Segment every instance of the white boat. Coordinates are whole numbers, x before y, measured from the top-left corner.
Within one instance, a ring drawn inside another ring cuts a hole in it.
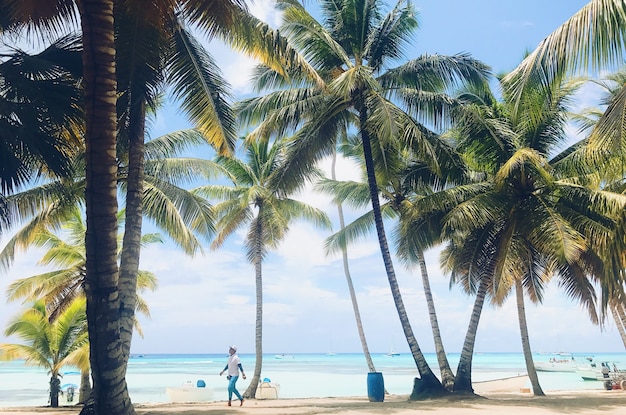
[[[400,353],[396,352],[394,347],[392,346],[391,350],[385,356],[389,357],[393,357],[400,356]]]
[[[616,376],[625,374],[625,372],[617,368],[616,364],[609,362],[601,362],[600,365],[593,363],[588,366],[583,367],[579,367],[576,371],[577,374],[582,377],[583,380],[590,381],[604,381],[611,378]],[[604,371],[606,374],[602,372],[604,367],[608,368]]]
[[[537,371],[554,372],[575,372],[581,365],[583,361],[577,361],[572,354],[559,353],[556,357],[552,357],[547,361],[541,361],[533,363]]]
[[[294,357],[293,355],[281,354],[277,354],[273,356],[277,359],[294,359]]]
[[[166,387],[166,393],[170,402],[204,402],[213,401],[214,388],[206,387],[204,380],[198,380],[197,382],[187,381],[180,387]]]

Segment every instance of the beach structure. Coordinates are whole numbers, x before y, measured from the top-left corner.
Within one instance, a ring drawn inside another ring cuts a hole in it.
[[[263,400],[268,399],[278,399],[279,394],[280,390],[280,384],[273,382],[268,378],[264,378],[259,384],[256,390],[255,399]]]
[[[166,393],[170,402],[176,402],[180,403],[185,402],[206,402],[213,401],[214,389],[206,386],[206,383],[201,379],[195,382],[187,381],[180,387],[170,387],[166,388]]]

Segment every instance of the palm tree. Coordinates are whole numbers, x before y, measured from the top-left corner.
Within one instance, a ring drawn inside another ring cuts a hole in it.
[[[3,88],[0,98],[2,109],[0,116],[0,215],[0,234],[17,214],[6,209],[3,199],[6,194],[25,185],[34,177],[44,171],[57,177],[70,176],[72,169],[71,160],[75,150],[82,148],[78,131],[83,119],[80,91],[76,80],[80,78],[80,53],[78,41],[75,37],[64,37],[55,41],[41,52],[31,55],[19,49],[11,49],[0,66],[0,78]]]
[[[247,225],[246,253],[248,261],[255,267],[256,305],[256,333],[255,342],[256,358],[254,374],[243,397],[254,398],[260,379],[262,364],[262,316],[263,306],[262,283],[262,263],[270,248],[275,248],[285,236],[294,220],[299,219],[309,220],[318,226],[329,227],[331,223],[325,213],[306,204],[288,197],[286,189],[274,187],[273,177],[279,173],[284,164],[284,142],[278,141],[271,143],[267,140],[256,141],[246,141],[244,148],[246,161],[235,158],[218,158],[217,162],[223,165],[228,177],[232,180],[234,186],[208,185],[197,188],[195,192],[210,198],[216,198],[223,201],[214,206],[217,217],[218,233],[211,247],[215,249],[223,245],[227,238],[243,226]]]
[[[293,88],[286,88],[288,81],[272,71],[259,72],[259,87],[282,87],[267,96],[245,100],[240,107],[243,121],[256,125],[261,122],[257,132],[262,136],[272,132],[281,135],[289,129],[298,129],[296,138],[289,147],[290,160],[283,174],[275,178],[286,188],[297,187],[297,183],[318,160],[332,153],[338,133],[349,124],[358,130],[362,145],[378,240],[394,302],[408,343],[421,377],[416,379],[413,397],[445,393],[443,386],[433,373],[425,359],[411,327],[397,282],[380,211],[372,150],[373,146],[399,139],[414,143],[422,158],[432,164],[435,171],[439,171],[438,156],[444,152],[441,144],[418,120],[422,120],[439,128],[449,108],[455,104],[447,95],[441,93],[446,87],[465,80],[482,83],[488,71],[485,66],[465,55],[449,57],[434,55],[412,60],[396,68],[386,70],[389,62],[400,58],[402,49],[417,26],[416,13],[411,4],[401,0],[387,14],[383,14],[379,1],[322,1],[320,7],[327,26],[320,24],[296,1],[283,1],[278,4],[284,8],[284,21],[281,31],[302,54],[307,57],[325,84],[321,87],[308,83],[296,73],[290,73]]]
[[[403,232],[403,224],[412,200],[446,186],[446,181],[439,177],[424,164],[413,158],[409,149],[401,150],[391,146],[383,149],[376,147],[376,160],[385,160],[384,164],[378,162],[377,177],[382,203],[380,212],[387,217],[399,220],[395,232],[397,241],[396,245],[399,257],[408,265],[417,264],[420,268],[426,301],[428,307],[434,343],[440,370],[442,383],[450,392],[454,383],[454,375],[448,361],[441,335],[424,256],[424,250],[439,242],[439,237],[428,230]],[[351,206],[361,208],[371,203],[367,182],[339,182],[333,180],[321,180],[318,184],[318,189],[333,196],[337,204],[347,203]],[[374,226],[373,212],[369,211],[327,239],[327,248],[330,252],[346,249],[346,244],[369,233]],[[362,162],[362,148],[356,140],[348,140],[341,148],[344,155],[353,157],[357,163]],[[447,173],[458,172],[456,168]]]
[[[210,160],[188,157],[181,157],[177,155],[206,143],[204,136],[195,130],[183,130],[161,136],[146,143],[145,148],[143,214],[152,221],[173,241],[190,255],[202,249],[199,238],[208,239],[213,233],[213,215],[210,204],[204,199],[194,195],[185,187],[199,179],[212,179],[220,173],[220,167]],[[16,250],[27,245],[38,238],[43,228],[50,229],[61,227],[68,221],[77,219],[76,208],[84,204],[85,176],[80,174],[85,171],[81,163],[85,155],[79,154],[75,159],[75,168],[73,178],[43,181],[36,186],[6,197],[7,206],[14,212],[20,212],[23,218],[31,218],[7,242],[0,254],[0,268],[8,269],[14,260]],[[120,192],[125,192],[128,168],[125,155],[120,153],[118,177]],[[118,218],[119,224],[124,224],[124,214]]]
[[[7,289],[7,301],[22,300],[26,302],[42,301],[46,306],[49,317],[52,322],[79,298],[84,299],[85,258],[84,245],[85,225],[79,210],[76,206],[63,221],[62,230],[66,232],[67,240],[60,239],[54,232],[52,224],[48,222],[38,223],[26,232],[17,232],[0,254],[0,262],[11,262],[6,256],[15,254],[16,249],[27,249],[32,246],[49,249],[38,263],[47,266],[54,266],[55,270],[14,281]],[[84,355],[78,366],[81,371],[81,381],[79,403],[85,403],[91,392],[89,377],[90,369],[88,351],[88,346],[83,349]],[[157,287],[156,277],[150,272],[140,270],[137,285],[140,292],[147,290],[154,291]],[[150,316],[148,304],[139,296],[136,308],[146,316]],[[160,236],[155,233],[142,236],[142,244],[161,242]],[[136,318],[133,327],[142,335],[141,326]],[[119,224],[123,224],[123,212],[121,212]]]
[[[84,299],[77,299],[52,322],[49,318],[45,303],[41,301],[35,302],[32,307],[13,319],[5,331],[6,336],[16,335],[23,340],[24,344],[0,344],[0,360],[7,360],[24,359],[27,364],[39,366],[48,369],[50,376],[50,406],[55,407],[59,405],[58,398],[60,390],[60,384],[59,375],[62,368],[67,365],[75,365],[88,341],[85,310],[86,304]]]
[[[358,304],[350,270],[349,265],[347,247],[342,245],[341,249],[343,268],[347,283],[358,332],[366,363],[370,372],[377,372],[371,356],[363,328],[360,310]],[[346,226],[342,203],[338,201],[336,202],[340,227],[340,231],[344,230]],[[331,179],[336,181],[336,167],[337,153],[335,150],[332,155],[331,174]]]
[[[536,378],[526,326],[520,284],[533,301],[541,301],[543,285],[554,275],[558,275],[568,295],[577,299],[585,306],[593,320],[597,321],[595,291],[588,277],[599,278],[602,266],[591,241],[598,238],[598,244],[605,243],[612,234],[611,227],[620,213],[626,199],[614,194],[592,190],[578,184],[575,177],[559,163],[563,156],[549,157],[565,139],[564,130],[569,99],[577,86],[576,82],[567,83],[557,77],[550,91],[528,84],[519,102],[515,102],[513,93],[504,86],[504,103],[498,103],[488,94],[466,93],[463,99],[473,104],[463,107],[456,132],[459,151],[463,152],[470,166],[483,174],[484,180],[441,192],[418,203],[424,211],[440,210],[446,213],[442,226],[450,241],[441,261],[452,274],[453,281],[461,282],[465,290],[477,295],[456,375],[454,390],[459,393],[471,393],[471,365],[475,336],[484,298],[489,294],[495,303],[502,303],[513,287],[518,286],[518,310],[527,369],[536,395],[543,394]]]
[[[10,241],[8,245],[12,247],[11,251],[33,247],[48,248],[39,262],[40,265],[53,267],[55,270],[19,279],[10,284],[7,290],[7,301],[21,300],[27,302],[43,301],[46,305],[48,314],[51,321],[55,320],[62,313],[78,298],[85,298],[83,287],[85,275],[85,262],[84,243],[85,225],[80,210],[76,207],[64,221],[61,230],[66,238],[58,237],[50,223],[40,223],[33,231],[26,233],[17,233],[15,238]],[[157,280],[155,275],[147,271],[139,271],[138,286],[139,291],[149,290],[154,291],[157,287]],[[142,237],[142,244],[146,245],[162,241],[158,234],[147,234]],[[140,298],[136,308],[149,317],[149,308],[146,302]],[[120,212],[119,224],[123,225],[123,212]],[[135,327],[141,333],[140,324],[135,320]],[[0,254],[0,258],[9,252],[5,249]],[[23,235],[27,240],[20,239]]]
[[[519,99],[526,84],[530,82],[539,82],[548,89],[553,80],[565,73],[586,73],[590,70],[596,75],[603,70],[613,70],[623,64],[626,34],[626,4],[619,0],[592,0],[544,39],[540,43],[513,72],[506,77],[505,82],[511,85],[515,99]],[[626,86],[622,84],[614,99],[597,124],[585,147],[585,159],[592,171],[602,167],[604,172],[610,172],[611,160],[618,160],[622,166],[618,171],[623,172],[626,136],[622,127],[626,108]],[[626,239],[623,231],[616,234],[611,247],[604,252],[607,276],[612,275],[615,282],[609,290],[609,296],[623,296],[623,285],[626,280],[626,261],[621,254],[626,248]],[[604,311],[609,301],[603,298],[602,304]],[[622,225],[626,220],[626,214],[621,217]]]
[[[87,223],[86,245],[87,265],[86,291],[89,305],[87,309],[90,337],[98,340],[90,342],[91,358],[105,372],[94,371],[94,409],[96,413],[132,414],[134,410],[130,401],[124,377],[128,358],[127,348],[130,340],[128,326],[133,309],[125,307],[123,318],[119,314],[120,305],[124,300],[133,302],[134,271],[133,255],[138,255],[139,203],[132,203],[129,214],[136,215],[130,222],[134,232],[126,232],[134,244],[132,253],[123,260],[124,273],[121,281],[116,259],[115,223],[117,210],[116,187],[116,106],[117,96],[115,20],[128,13],[136,18],[143,16],[157,28],[163,29],[180,15],[212,36],[216,34],[230,40],[239,48],[269,57],[275,68],[300,60],[276,33],[247,13],[243,2],[226,0],[217,2],[163,0],[146,9],[143,1],[125,2],[114,7],[114,0],[54,1],[16,2],[5,0],[0,4],[7,13],[9,26],[31,25],[47,33],[53,33],[66,27],[66,23],[80,20],[83,43],[83,65],[86,124],[86,201]],[[132,158],[141,163],[140,145],[135,148]],[[132,187],[131,192],[141,194],[141,187]],[[142,173],[141,167],[134,167],[134,172]],[[139,186],[141,181],[139,177],[132,181]],[[134,101],[142,108],[144,100]],[[96,320],[106,324],[95,325]],[[306,65],[299,65],[306,72]]]

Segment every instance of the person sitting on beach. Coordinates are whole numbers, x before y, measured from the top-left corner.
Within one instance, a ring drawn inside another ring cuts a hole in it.
[[[240,370],[243,378],[243,379],[247,379],[245,374],[240,360],[237,354],[237,347],[232,344],[229,348],[229,355],[227,363],[224,369],[220,373],[220,377],[227,370],[227,379],[229,380],[228,389],[228,406],[231,406],[231,402],[233,393],[235,394],[240,401],[240,406],[244,405],[243,404],[244,400],[235,385],[238,379]]]

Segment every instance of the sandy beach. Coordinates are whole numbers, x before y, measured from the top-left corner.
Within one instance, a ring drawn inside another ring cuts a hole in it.
[[[442,399],[413,402],[408,402],[408,396],[400,395],[386,396],[384,403],[370,403],[366,397],[259,400],[246,400],[243,407],[236,406],[227,407],[225,402],[217,402],[190,404],[136,404],[136,414],[147,415],[170,415],[174,414],[197,415],[247,414],[252,415],[320,415],[325,414],[346,415],[367,414],[380,415],[384,414],[403,415],[413,414],[417,411],[434,415],[470,415],[504,413],[508,415],[526,415],[530,413],[537,415],[562,414],[609,415],[623,415],[626,410],[626,391],[620,390],[607,391],[589,390],[590,391],[554,392],[538,398],[528,393],[511,392],[507,393],[487,393],[476,399]],[[80,413],[80,408],[74,407],[49,408],[45,407],[0,408],[0,414],[31,415],[73,415]]]

